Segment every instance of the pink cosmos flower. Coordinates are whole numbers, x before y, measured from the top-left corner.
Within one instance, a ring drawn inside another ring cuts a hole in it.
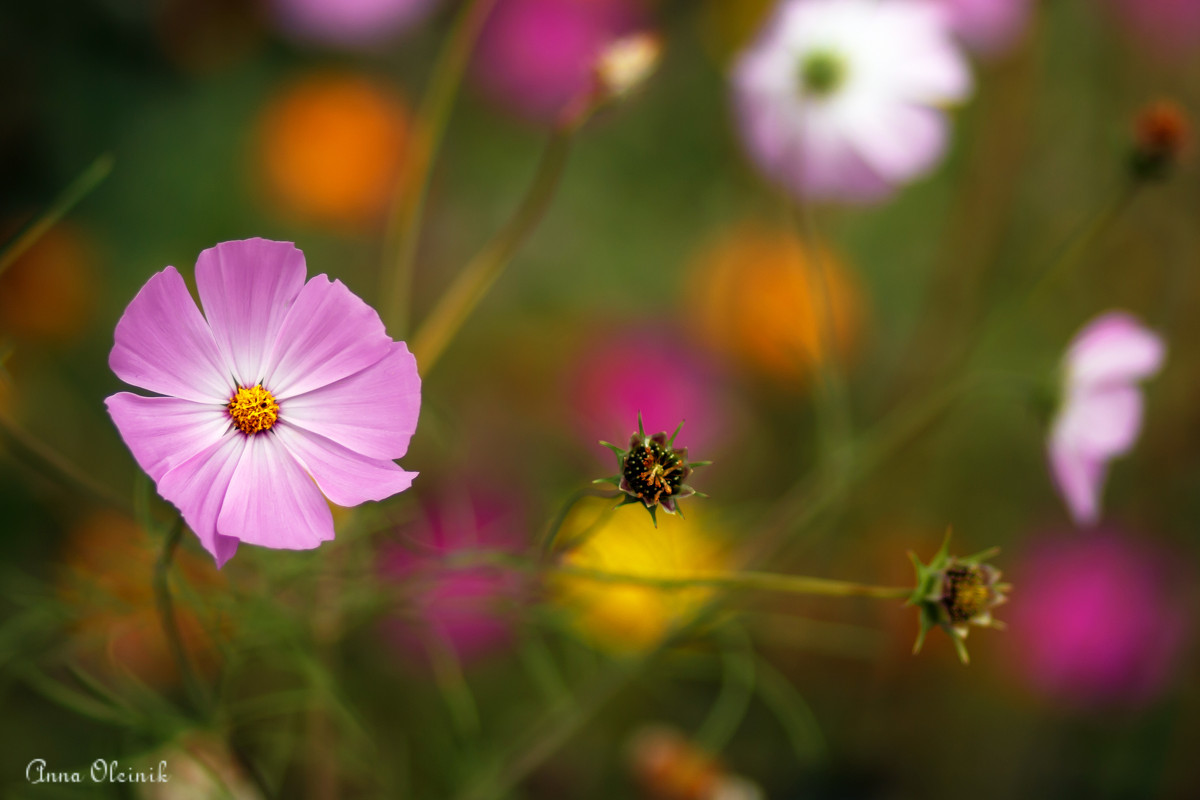
[[[272,13],[283,30],[298,39],[341,47],[359,48],[377,45],[422,20],[439,0],[271,0]]]
[[[1137,383],[1155,374],[1160,368],[1165,355],[1165,345],[1159,337],[1144,327],[1131,315],[1121,312],[1110,312],[1089,323],[1073,340],[1065,357],[1063,399],[1048,439],[1049,463],[1055,481],[1077,525],[1095,524],[1100,514],[1100,500],[1109,461],[1128,452],[1136,441],[1142,421],[1142,399]]]
[[[1085,536],[1039,535],[1033,548],[1014,564],[1008,573],[1019,590],[1013,593],[1008,613],[1009,635],[1015,638],[1011,649],[1016,674],[1039,693],[1074,706],[1141,705],[1159,695],[1169,682],[1190,629],[1193,598],[1185,588],[1188,583],[1167,555],[1145,541],[1112,529],[1102,529]]]
[[[572,100],[590,89],[595,63],[605,47],[637,27],[638,15],[630,0],[499,0],[483,30],[473,66],[473,77],[484,93],[498,104],[522,117],[537,122],[552,122]]]
[[[335,536],[328,500],[343,507],[383,499],[408,488],[416,473],[404,471],[392,461],[404,455],[416,426],[420,403],[420,382],[414,359],[403,343],[390,340],[377,313],[340,283],[320,274],[307,282],[304,255],[290,243],[254,239],[222,243],[199,254],[195,277],[205,315],[197,308],[179,272],[172,266],[152,276],[129,305],[116,328],[109,365],[121,380],[163,396],[146,397],[122,391],[106,399],[109,413],[137,462],[155,482],[160,494],[175,506],[220,567],[234,554],[239,541],[272,548],[311,549]]]
[[[741,134],[754,162],[765,175],[804,198],[864,202],[885,198],[896,186],[929,172],[945,152],[948,124],[942,107],[967,97],[972,83],[966,62],[953,41],[942,9],[921,0],[785,0],[757,39],[737,61],[732,78]]]
[[[1025,30],[1031,12],[1031,0],[934,0],[946,10],[949,24],[957,37],[971,50],[988,55],[998,54],[1012,46]]]

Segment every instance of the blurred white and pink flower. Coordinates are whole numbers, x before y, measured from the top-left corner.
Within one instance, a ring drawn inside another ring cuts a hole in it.
[[[1089,323],[1072,341],[1065,357],[1062,400],[1048,440],[1048,453],[1051,471],[1056,484],[1077,524],[1092,525],[1100,518],[1101,500],[1109,461],[1128,452],[1136,441],[1142,424],[1143,400],[1137,384],[1159,370],[1166,355],[1163,340],[1126,312],[1109,312]]]
[[[945,9],[950,26],[959,40],[971,50],[984,55],[997,55],[1012,47],[1023,34],[1028,24],[1032,9],[1032,0],[934,0],[937,4]]]
[[[737,59],[732,78],[740,132],[752,159],[765,175],[804,199],[867,202],[884,199],[898,187],[931,171],[945,153],[950,129],[944,106],[966,99],[973,85],[967,62],[954,42],[945,10],[919,0],[784,0],[755,42]]]

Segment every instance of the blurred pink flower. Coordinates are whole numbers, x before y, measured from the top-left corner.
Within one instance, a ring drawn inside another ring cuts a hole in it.
[[[450,647],[459,659],[472,660],[505,647],[512,638],[511,615],[506,609],[521,601],[526,581],[522,574],[497,566],[455,566],[445,563],[450,557],[477,552],[520,552],[528,541],[523,515],[512,502],[498,498],[466,497],[459,493],[427,510],[424,520],[404,531],[407,542],[387,545],[379,555],[379,574],[385,583],[402,584],[411,590],[404,612],[384,621],[385,634],[404,651],[424,651],[432,645],[428,638],[431,634]]]
[[[1011,47],[1025,30],[1030,16],[1032,0],[934,0],[947,11],[949,24],[957,37],[970,49],[983,54],[997,54]]]
[[[1110,312],[1092,321],[1074,338],[1065,357],[1062,401],[1048,440],[1049,463],[1055,482],[1077,524],[1088,525],[1095,523],[1100,515],[1101,497],[1109,461],[1128,452],[1135,442],[1140,431],[1142,416],[1142,399],[1137,383],[1160,370],[1165,354],[1165,345],[1159,337],[1144,327],[1131,315],[1121,312]]]
[[[270,0],[273,15],[282,29],[297,39],[342,47],[368,47],[382,43],[392,36],[422,20],[439,0]]]
[[[1118,16],[1135,32],[1156,48],[1174,54],[1193,52],[1200,48],[1200,0],[1105,0]]]
[[[1020,678],[1039,692],[1072,705],[1089,706],[1116,704],[1138,706],[1155,698],[1166,687],[1181,652],[1191,620],[1187,609],[1192,607],[1185,577],[1172,570],[1172,562],[1154,547],[1112,529],[1100,529],[1086,536],[1070,535],[1039,537],[1035,546],[1009,571],[1015,587],[1008,613],[1011,651]]]
[[[252,239],[223,243],[202,252],[196,263],[196,282],[207,320],[196,306],[179,272],[171,266],[153,276],[135,297],[117,324],[109,365],[123,381],[165,396],[149,397],[123,392],[106,398],[109,413],[138,464],[154,480],[161,495],[175,505],[220,567],[236,552],[239,541],[272,548],[311,549],[335,536],[328,500],[343,507],[383,499],[408,488],[416,474],[402,470],[393,460],[404,455],[416,426],[420,403],[420,382],[414,359],[403,343],[390,340],[377,313],[341,284],[320,274],[307,282],[304,255],[290,243]]]
[[[737,61],[732,78],[742,138],[760,170],[803,198],[866,202],[885,198],[897,186],[930,171],[945,151],[948,125],[943,106],[966,98],[972,86],[967,64],[952,40],[943,11],[922,0],[784,0],[757,40]]]
[[[637,417],[641,412],[646,432],[673,431],[682,419],[687,421],[679,439],[704,457],[728,437],[733,424],[728,399],[723,390],[721,373],[714,365],[664,331],[652,327],[596,340],[585,346],[568,378],[568,394],[587,445],[594,445],[597,440],[624,441],[637,427]],[[607,463],[609,454],[601,451]]]
[[[473,66],[473,78],[488,97],[511,112],[536,122],[551,122],[574,99],[591,88],[596,61],[605,47],[637,27],[640,15],[630,0],[499,0],[483,31]]]

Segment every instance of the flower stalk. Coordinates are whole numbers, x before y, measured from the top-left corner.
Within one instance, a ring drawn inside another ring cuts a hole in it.
[[[405,168],[396,188],[392,213],[385,240],[385,253],[394,253],[391,269],[384,268],[382,279],[381,316],[387,328],[397,339],[408,334],[413,276],[433,167],[437,159],[471,53],[496,0],[471,0],[462,6],[451,31],[434,65],[429,84],[419,109],[415,143],[411,148],[409,166]]]
[[[169,579],[175,553],[182,539],[185,526],[182,516],[178,516],[170,529],[159,557],[155,565],[153,584],[159,618],[168,647],[175,662],[186,691],[197,711],[203,715],[207,706],[205,693],[186,651],[175,614]]]
[[[510,221],[467,265],[440,299],[416,333],[413,342],[413,351],[424,375],[428,374],[467,319],[502,274],[512,259],[544,216],[564,171],[574,136],[586,118],[586,114],[568,116],[552,133],[543,152],[532,182]]]

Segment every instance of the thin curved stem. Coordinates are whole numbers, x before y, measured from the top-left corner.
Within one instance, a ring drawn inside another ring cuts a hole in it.
[[[133,514],[132,503],[120,498],[106,487],[99,484],[58,453],[20,427],[6,415],[0,413],[0,438],[16,452],[23,455],[43,471],[65,485],[98,502],[128,513]]]
[[[413,351],[423,376],[428,374],[467,319],[494,284],[544,215],[565,168],[573,138],[582,120],[558,127],[552,134],[543,152],[531,185],[508,223],[463,270],[443,295],[413,337]]]
[[[105,180],[112,171],[114,160],[113,155],[105,153],[98,157],[70,184],[57,196],[48,209],[30,222],[0,253],[0,276],[44,234],[64,217],[83,199]]]
[[[576,504],[587,497],[594,497],[606,499],[616,499],[620,494],[592,487],[588,487],[576,491],[566,500],[549,527],[541,548],[541,553],[544,560],[552,555],[562,526]]]
[[[466,66],[483,26],[496,0],[469,0],[461,9],[433,68],[429,84],[418,113],[417,143],[412,149],[412,168],[405,171],[398,183],[393,204],[394,214],[389,222],[385,253],[395,253],[391,268],[383,271],[381,307],[383,320],[394,338],[403,338],[408,333],[413,275],[433,167],[437,160]]]
[[[204,714],[207,707],[204,691],[186,651],[175,614],[169,579],[175,553],[182,538],[185,526],[183,518],[179,515],[171,528],[164,543],[163,549],[155,565],[154,574],[154,588],[160,623],[170,651],[179,671],[182,681],[197,712]]]

